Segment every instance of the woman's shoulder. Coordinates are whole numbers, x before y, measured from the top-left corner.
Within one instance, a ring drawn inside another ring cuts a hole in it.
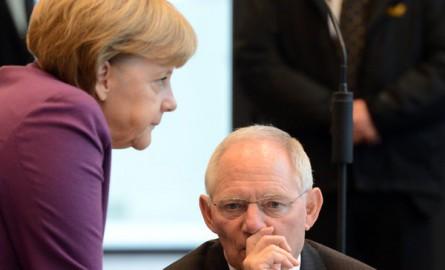
[[[47,99],[48,97],[57,96],[61,98],[65,97],[66,99],[73,98],[79,101],[82,100],[87,103],[95,104],[94,99],[85,91],[75,86],[69,84],[60,80],[51,74],[43,70],[35,63],[32,63],[25,66],[5,66],[0,68],[0,89],[4,92],[11,91],[22,99],[30,98],[34,98],[38,100]]]
[[[105,118],[99,105],[93,97],[81,89],[61,81],[37,67],[34,63],[23,67],[13,66],[0,69],[0,102],[5,105],[0,110],[0,119],[4,117],[9,119],[12,125],[25,125],[31,123],[49,124],[58,122],[66,124],[71,124],[94,133],[106,140],[109,140],[109,133]],[[9,130],[15,129],[11,126]]]

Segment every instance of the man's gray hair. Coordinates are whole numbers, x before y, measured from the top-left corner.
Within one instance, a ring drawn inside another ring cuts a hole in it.
[[[301,144],[298,140],[292,137],[284,131],[272,126],[258,125],[253,125],[238,129],[227,136],[217,147],[213,153],[209,161],[206,172],[205,179],[206,192],[210,197],[213,194],[215,178],[219,163],[221,157],[230,146],[236,142],[255,139],[273,141],[282,146],[287,152],[291,160],[293,160],[294,168],[300,181],[299,183],[300,191],[307,190],[313,186],[313,179],[310,161]]]

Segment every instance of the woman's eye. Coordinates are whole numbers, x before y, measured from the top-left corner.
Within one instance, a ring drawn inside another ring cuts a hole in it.
[[[168,82],[168,77],[166,76],[160,79],[156,80],[153,82],[156,88],[156,91],[160,91],[164,89],[166,86],[167,88]]]
[[[168,78],[166,77],[164,77],[158,80],[158,84],[163,87],[166,85],[167,81]]]

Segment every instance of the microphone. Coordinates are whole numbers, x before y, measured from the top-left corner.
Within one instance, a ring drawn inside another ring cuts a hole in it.
[[[347,178],[347,164],[351,164],[353,160],[353,127],[352,116],[353,96],[352,92],[348,91],[347,78],[347,51],[341,31],[337,20],[333,14],[329,6],[325,1],[329,20],[332,24],[334,28],[342,55],[342,61],[340,67],[340,79],[339,90],[333,93],[331,101],[331,118],[332,154],[331,158],[332,162],[338,166],[338,205],[337,222],[338,226],[337,231],[337,245],[338,250],[344,253],[346,252],[346,210]]]
[[[342,62],[340,66],[340,76],[339,91],[334,92],[331,102],[332,120],[331,124],[332,144],[332,161],[335,163],[344,163],[349,164],[353,162],[352,125],[352,115],[353,93],[348,91],[347,78],[347,51],[341,31],[337,20],[333,14],[329,6],[326,4],[329,19],[333,26],[338,40],[342,55]]]

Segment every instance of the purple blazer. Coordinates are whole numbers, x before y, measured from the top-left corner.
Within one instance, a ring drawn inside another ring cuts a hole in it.
[[[0,68],[0,269],[102,269],[102,247],[108,196],[111,153],[111,143],[110,134],[103,113],[95,100],[82,90],[62,82],[40,69],[35,63],[24,67],[12,66]]]

